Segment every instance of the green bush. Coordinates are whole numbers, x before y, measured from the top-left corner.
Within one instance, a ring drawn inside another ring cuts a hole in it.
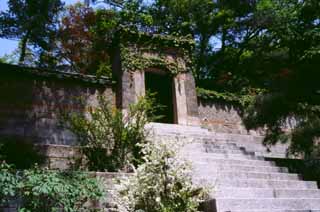
[[[17,194],[18,178],[16,173],[11,166],[5,163],[0,161],[0,207],[8,205],[11,200],[15,198]]]
[[[10,201],[14,200],[19,212],[33,212],[37,211],[46,212],[52,212],[61,211],[66,212],[91,211],[84,206],[89,201],[95,201],[100,199],[103,194],[100,183],[95,179],[81,173],[71,172],[61,172],[45,170],[36,167],[32,169],[19,172],[13,169],[13,167],[3,163],[0,167],[0,196],[2,201],[0,205],[5,207]]]
[[[177,148],[174,143],[166,144],[157,143],[157,144],[149,143],[143,145],[144,163],[137,168],[132,176],[120,181],[118,191],[113,195],[121,211],[128,212],[140,211],[143,212],[194,212],[198,211],[200,203],[203,202],[207,192],[203,189],[193,185],[189,174],[191,170],[189,164],[176,156]]]
[[[82,114],[72,114],[65,117],[64,119],[70,129],[78,138],[82,146],[82,152],[86,157],[86,166],[91,171],[116,171],[120,169],[125,169],[126,165],[130,163],[136,165],[140,163],[142,155],[141,154],[140,147],[135,144],[140,143],[144,143],[146,134],[144,128],[147,123],[155,118],[153,115],[156,109],[153,105],[154,100],[151,96],[145,97],[141,97],[136,104],[131,104],[126,114],[123,114],[121,110],[115,108],[103,97],[99,95],[99,106],[89,112],[89,118]]]

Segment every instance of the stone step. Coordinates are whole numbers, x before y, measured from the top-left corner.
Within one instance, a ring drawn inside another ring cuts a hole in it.
[[[267,161],[256,159],[220,159],[215,157],[211,157],[210,153],[205,155],[192,155],[191,162],[195,163],[197,162],[210,164],[211,162],[218,163],[223,163],[221,164],[227,163],[231,165],[235,165],[254,166],[276,166],[276,163],[273,161]]]
[[[199,130],[204,130],[209,132],[210,131],[199,126],[192,126],[173,124],[169,124],[161,123],[151,122],[152,123],[148,123],[146,126],[147,129],[169,129],[186,130],[190,130],[194,129]]]
[[[287,153],[283,152],[284,153],[278,152],[264,152],[254,151],[254,154],[257,156],[268,158],[276,158],[293,159],[299,159],[299,156],[289,155]]]
[[[217,208],[219,212],[236,211],[242,211],[240,212],[251,211],[262,210],[266,211],[281,210],[314,210],[312,209],[318,210],[320,207],[320,199],[290,199],[292,198],[286,199],[273,199],[275,198],[270,199],[266,198],[267,199],[217,199]]]
[[[216,133],[207,129],[195,126],[185,126],[168,124],[152,123],[147,125],[147,129],[148,129],[154,132],[158,135],[174,135],[184,137],[187,135],[190,136],[198,136],[198,138],[213,138],[214,140],[229,141],[250,141],[250,142],[254,141],[257,143],[261,144],[262,139],[263,141],[263,136],[257,136],[241,134],[220,133]]]
[[[194,142],[190,144],[185,144],[187,145],[183,146],[183,149],[191,149],[189,150],[196,149],[201,149],[199,150],[208,149],[212,149],[229,150],[241,150],[236,144],[228,143],[210,142]]]
[[[218,175],[219,178],[230,179],[236,179],[234,178],[241,179],[259,179],[286,180],[299,180],[302,178],[297,174],[278,173],[274,173],[256,172],[244,172],[230,171],[228,172],[219,172]]]
[[[222,164],[218,162],[204,163],[197,162],[193,162],[193,169],[195,172],[204,173],[210,174],[211,172],[213,174],[222,171],[236,171],[251,172],[255,172],[276,173],[288,173],[288,169],[287,167],[267,166],[254,166],[236,165],[228,164],[227,159],[226,162]]]
[[[285,189],[318,189],[317,184],[316,182],[310,181],[285,180],[273,180],[251,179],[236,179],[232,180],[228,179],[219,179],[212,183],[214,184],[215,183],[218,189],[227,188],[232,188],[236,189],[241,188],[264,188]],[[199,182],[203,183],[205,182],[205,178],[204,178]],[[211,182],[207,179],[208,181],[206,182]],[[197,182],[196,179],[195,182]]]
[[[247,211],[240,210],[242,211],[237,210],[227,211],[230,212],[320,212],[320,209],[316,209],[318,210],[245,210]]]
[[[245,135],[241,134],[223,133],[217,133],[211,132],[211,134],[210,135],[215,137],[216,139],[220,140],[231,141],[239,143],[245,142],[243,143],[250,143],[261,144],[262,146],[262,140],[263,142],[264,138],[265,137],[261,136]]]
[[[184,133],[179,134],[175,133],[160,132],[156,132],[156,134],[152,133],[150,133],[147,137],[147,138],[166,139],[172,140],[172,139],[184,141],[188,141],[203,142],[214,142],[227,143],[231,143],[231,142],[223,140],[220,140],[216,138],[210,134],[202,134],[191,136],[189,134],[187,135]]]
[[[249,153],[239,149],[222,149],[206,147],[204,146],[196,148],[192,148],[192,146],[190,147],[185,147],[180,151],[188,153],[189,152],[193,152],[210,153],[230,154],[248,154],[253,155],[253,153]]]
[[[215,139],[211,139],[210,144],[211,145],[215,148],[224,149],[222,148],[240,149],[244,149],[249,152],[256,152],[258,156],[259,155],[268,157],[279,158],[283,158],[287,157],[287,151],[288,147],[278,147],[276,146],[271,148],[270,151],[264,146],[262,144],[246,143],[244,144],[240,142],[230,141],[222,141]],[[192,138],[188,136],[182,138],[178,136],[157,136],[159,137],[148,138],[151,140],[159,140],[170,141],[190,143],[196,143],[200,145],[202,144],[200,143],[209,143],[208,138]],[[231,148],[230,145],[234,145]],[[210,146],[206,148],[211,148]]]
[[[211,196],[214,198],[214,197],[219,198],[240,199],[247,198],[251,199],[255,198],[259,199],[264,198],[295,198],[299,199],[304,198],[320,198],[320,190],[316,189],[272,189],[266,188],[268,189],[262,188],[236,188],[238,189],[230,188],[223,188],[212,192]]]
[[[207,134],[205,135],[209,135],[213,134],[209,131],[200,127],[195,127],[176,125],[165,126],[151,126],[149,123],[146,127],[146,130],[149,132],[153,132],[157,134],[167,133],[174,134],[181,134],[185,133],[189,135],[193,134],[196,135],[203,134],[201,135]]]
[[[253,141],[255,142],[250,141],[246,141],[238,142],[236,140],[234,141],[228,140],[230,141],[226,141],[226,143],[235,144],[239,145],[237,146],[242,146],[249,150],[262,151],[268,151],[268,149],[272,152],[274,152],[278,150],[282,151],[286,151],[288,147],[288,145],[286,144],[277,144],[274,146],[268,147],[259,142]],[[222,140],[221,142],[223,142]]]
[[[230,212],[320,212],[320,209],[317,209],[313,210],[244,210],[246,211],[240,210],[242,211],[237,210],[227,211]]]
[[[252,144],[243,144],[239,142],[240,143],[237,143],[238,146],[238,148],[243,148],[248,152],[252,152],[256,154],[258,156],[260,156],[272,158],[288,158],[287,152],[287,148],[280,148],[274,147],[276,148],[271,148],[271,151],[269,152],[266,147],[265,148],[262,144],[258,144],[261,146],[256,146],[256,147]],[[193,142],[197,141],[199,143],[198,139],[194,138],[179,139],[177,138],[161,138],[160,140],[170,141],[181,142]],[[224,141],[215,141],[213,140],[212,142],[220,143],[225,145],[229,144],[233,144],[236,143],[235,141],[230,142]],[[159,140],[159,138],[153,138],[155,139],[150,139],[152,140],[157,139],[155,140]],[[290,158],[294,158],[296,157],[290,156]]]
[[[146,127],[149,131],[152,131],[158,134],[166,133],[170,134],[189,134],[187,135],[194,134],[195,136],[200,135],[208,135],[224,140],[255,140],[260,142],[264,138],[261,136],[256,136],[240,134],[221,133],[217,133],[207,130],[207,129],[196,126],[186,126],[170,124],[153,123],[149,123]]]
[[[246,154],[242,153],[236,154],[226,154],[216,153],[194,152],[182,152],[180,155],[185,158],[190,160],[193,161],[193,158],[197,158],[202,155],[206,157],[208,157],[218,159],[232,159],[239,160],[237,159],[243,160],[241,159],[254,160],[264,160],[264,157],[260,156],[255,156],[252,154]]]
[[[154,136],[150,136],[153,138],[165,140],[170,140],[189,141],[198,142],[196,143],[209,142],[219,144],[235,144],[239,147],[241,147],[245,148],[249,151],[255,151],[259,152],[268,153],[268,148],[261,143],[260,139],[256,140],[252,140],[247,137],[244,139],[237,140],[232,138],[236,136],[234,136],[229,138],[224,137],[226,136],[221,136],[213,134],[205,134],[201,133],[197,134],[191,133],[193,134],[187,133],[182,133],[166,131],[160,131]],[[288,144],[278,144],[269,148],[271,152],[276,153],[285,153],[288,148]]]
[[[212,210],[219,212],[304,212],[310,211],[320,212],[320,191],[317,186],[316,182],[302,181],[298,174],[292,174],[288,173],[288,169],[284,167],[277,167],[274,162],[266,161],[264,157],[286,158],[287,145],[283,144],[272,146],[269,151],[262,143],[263,137],[259,136],[246,135],[223,133],[216,133],[200,127],[195,127],[164,124],[151,124],[152,132],[147,138],[151,140],[172,141],[186,145],[182,149],[179,155],[184,158],[190,160],[193,164],[193,171],[192,175],[193,181],[197,184],[213,186],[213,191],[216,190],[211,196],[216,198],[215,202],[217,210]]]

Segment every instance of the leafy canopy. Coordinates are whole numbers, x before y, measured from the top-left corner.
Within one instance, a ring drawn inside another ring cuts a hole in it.
[[[320,74],[319,70],[320,60],[320,14],[319,10],[320,6],[320,2],[311,0],[303,1],[287,0],[283,1],[271,0],[265,0],[260,3],[258,8],[260,13],[268,16],[269,21],[265,28],[263,36],[260,41],[269,40],[269,49],[272,50],[264,53],[262,59],[265,58],[262,64],[267,68],[271,70],[280,70],[273,77],[269,85],[270,92],[267,95],[257,98],[256,102],[247,112],[246,124],[250,128],[254,128],[268,126],[266,142],[272,144],[280,140],[285,141],[291,138],[291,153],[304,153],[305,157],[310,157],[317,152],[317,140],[320,135],[319,131],[320,115],[319,111],[320,99],[320,88],[319,84]],[[284,132],[283,127],[290,119],[295,121],[292,126],[292,132]]]
[[[23,63],[25,59],[26,49],[28,44],[30,44],[37,48],[48,50],[50,47],[50,43],[55,31],[58,21],[58,13],[63,9],[63,3],[59,0],[44,0],[40,1],[36,0],[8,0],[8,10],[0,12],[0,37],[4,38],[13,39],[18,39],[20,42],[20,55],[19,62]]]

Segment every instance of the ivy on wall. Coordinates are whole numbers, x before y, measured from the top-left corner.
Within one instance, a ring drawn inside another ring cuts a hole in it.
[[[202,99],[209,100],[213,100],[227,102],[229,103],[238,105],[242,107],[248,106],[250,104],[254,101],[256,96],[265,92],[265,90],[259,89],[250,89],[252,90],[245,92],[247,93],[240,93],[220,92],[212,90],[208,90],[203,88],[197,88],[197,96]]]
[[[178,37],[167,35],[154,35],[135,31],[127,29],[121,29],[119,37],[120,56],[122,61],[122,67],[124,71],[133,71],[144,70],[148,68],[157,68],[165,71],[173,75],[183,72],[192,71],[193,63],[192,56],[192,51],[194,47],[194,41],[190,39],[182,37]],[[172,55],[172,60],[167,57]],[[149,56],[144,55],[144,53],[149,54]]]
[[[149,44],[149,46],[160,47],[164,47],[168,48],[173,47],[183,49],[190,51],[193,51],[195,47],[195,43],[193,39],[189,37],[179,36],[167,35],[157,34],[153,34],[142,32],[135,30],[127,28],[121,27],[118,31],[119,35],[118,37],[123,41],[127,41],[141,45],[141,44],[144,45]]]

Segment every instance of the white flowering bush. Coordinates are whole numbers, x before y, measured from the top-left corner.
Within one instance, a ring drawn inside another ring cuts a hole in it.
[[[204,199],[206,193],[204,189],[193,186],[190,175],[191,166],[187,162],[182,160],[177,157],[177,145],[170,143],[170,145],[162,143],[150,143],[142,145],[142,151],[144,155],[144,163],[137,168],[132,176],[121,180],[119,186],[118,190],[115,195],[116,201],[121,212],[193,212],[198,211],[199,205]]]

